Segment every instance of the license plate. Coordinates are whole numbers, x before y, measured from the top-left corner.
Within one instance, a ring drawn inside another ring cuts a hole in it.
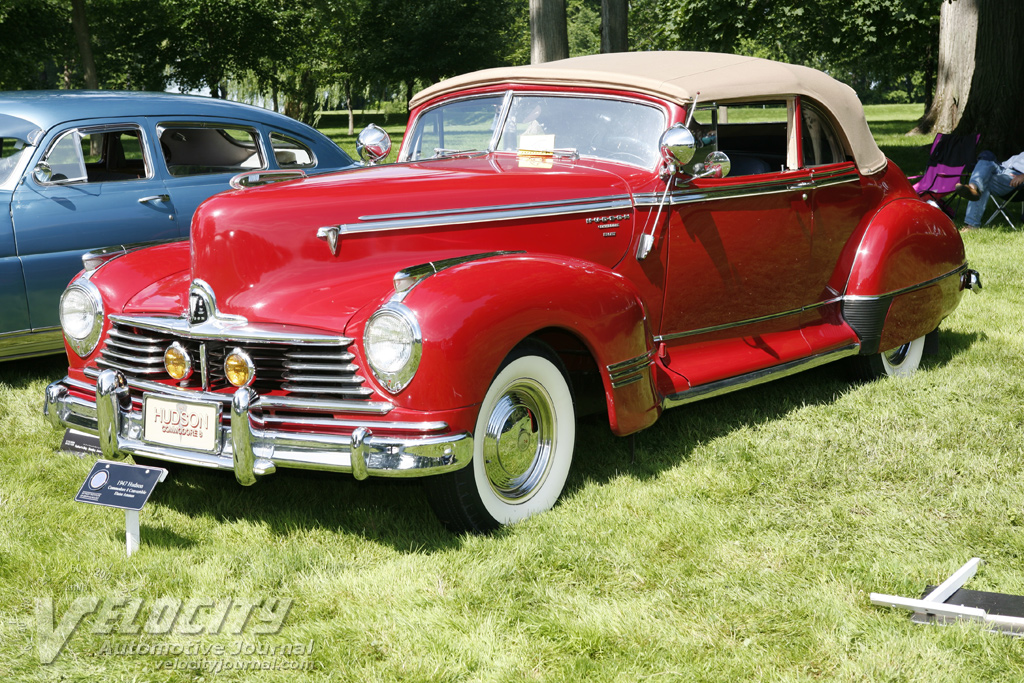
[[[165,399],[146,395],[144,399],[143,413],[144,417],[143,439],[147,442],[211,453],[216,452],[219,429],[221,406],[217,404]]]

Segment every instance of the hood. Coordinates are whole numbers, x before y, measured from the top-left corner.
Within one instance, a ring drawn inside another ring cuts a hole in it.
[[[370,167],[217,195],[202,205],[195,215],[192,231],[192,277],[210,284],[222,313],[242,315],[253,322],[284,322],[340,330],[354,311],[391,293],[395,271],[439,259],[498,251],[561,254],[611,267],[627,252],[633,229],[632,201],[626,183],[617,174],[572,161],[545,161],[545,165],[525,164],[514,156],[496,154]]]

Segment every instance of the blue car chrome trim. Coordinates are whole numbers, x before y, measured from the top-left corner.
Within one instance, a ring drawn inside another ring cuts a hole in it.
[[[662,402],[662,408],[667,409],[710,398],[791,375],[859,353],[860,343],[854,343],[835,350],[795,360],[790,362],[703,385],[699,385],[689,390],[665,397]]]
[[[5,333],[0,333],[0,357],[4,360],[13,360],[51,354],[62,351],[64,347],[64,340],[62,330],[58,326],[33,330],[23,330]]]
[[[131,455],[222,470],[233,470],[238,481],[246,486],[282,467],[349,473],[361,480],[369,476],[408,477],[432,475],[457,470],[472,460],[473,441],[471,433],[443,433],[448,426],[441,422],[379,422],[305,418],[300,422],[264,413],[282,408],[282,400],[258,396],[251,388],[243,387],[230,394],[217,395],[216,404],[225,409],[227,420],[221,423],[213,454],[143,441],[143,414],[129,392],[149,383],[130,381],[115,369],[98,372],[94,402],[69,395],[69,386],[81,390],[81,384],[67,379],[50,384],[45,391],[44,416],[55,428],[70,427],[98,435],[104,457],[119,460]],[[161,386],[163,396],[205,402],[210,394]],[[283,422],[291,425],[300,424],[312,431],[283,431],[269,427]],[[350,435],[312,429],[327,427],[354,427]],[[411,433],[407,436],[386,435],[391,429]],[[288,407],[294,407],[294,401],[288,400]]]

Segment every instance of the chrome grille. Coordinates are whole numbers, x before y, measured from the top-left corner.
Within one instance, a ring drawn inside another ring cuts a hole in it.
[[[205,374],[208,392],[230,387],[224,374],[224,360],[232,350],[238,348],[250,355],[256,367],[256,379],[252,387],[259,393],[281,390],[306,397],[361,398],[370,396],[373,392],[365,386],[354,357],[346,346],[310,343],[294,344],[255,340],[240,342],[217,340],[198,340],[115,323],[102,350],[98,364],[101,368],[116,368],[127,376],[150,380],[171,380],[163,365],[163,352],[175,340],[187,349],[193,360],[194,370],[192,377],[175,385],[185,388],[202,388]]]

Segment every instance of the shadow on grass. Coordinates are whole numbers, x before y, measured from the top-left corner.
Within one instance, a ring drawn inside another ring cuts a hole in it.
[[[238,485],[232,473],[169,464],[170,477],[155,490],[150,503],[164,506],[190,517],[263,525],[280,536],[320,529],[363,537],[403,552],[428,553],[461,547],[463,539],[446,531],[433,515],[419,481],[412,479],[369,479],[359,483],[347,475],[284,469],[249,488]],[[827,405],[859,385],[849,380],[840,362],[783,379],[669,411],[653,427],[625,439],[613,436],[603,415],[584,418],[578,425],[575,461],[566,492],[567,496],[587,485],[605,483],[625,472],[642,479],[651,478],[690,459],[697,446],[740,429],[780,420],[796,409],[816,405]],[[942,332],[940,353],[927,359],[925,367],[941,367],[985,337],[983,333]],[[162,528],[146,529],[147,542],[167,547],[189,547],[197,544],[195,540]]]
[[[49,382],[63,378],[67,374],[68,362],[65,354],[54,355],[0,362],[0,382],[16,389],[23,389],[30,385],[43,379]]]

